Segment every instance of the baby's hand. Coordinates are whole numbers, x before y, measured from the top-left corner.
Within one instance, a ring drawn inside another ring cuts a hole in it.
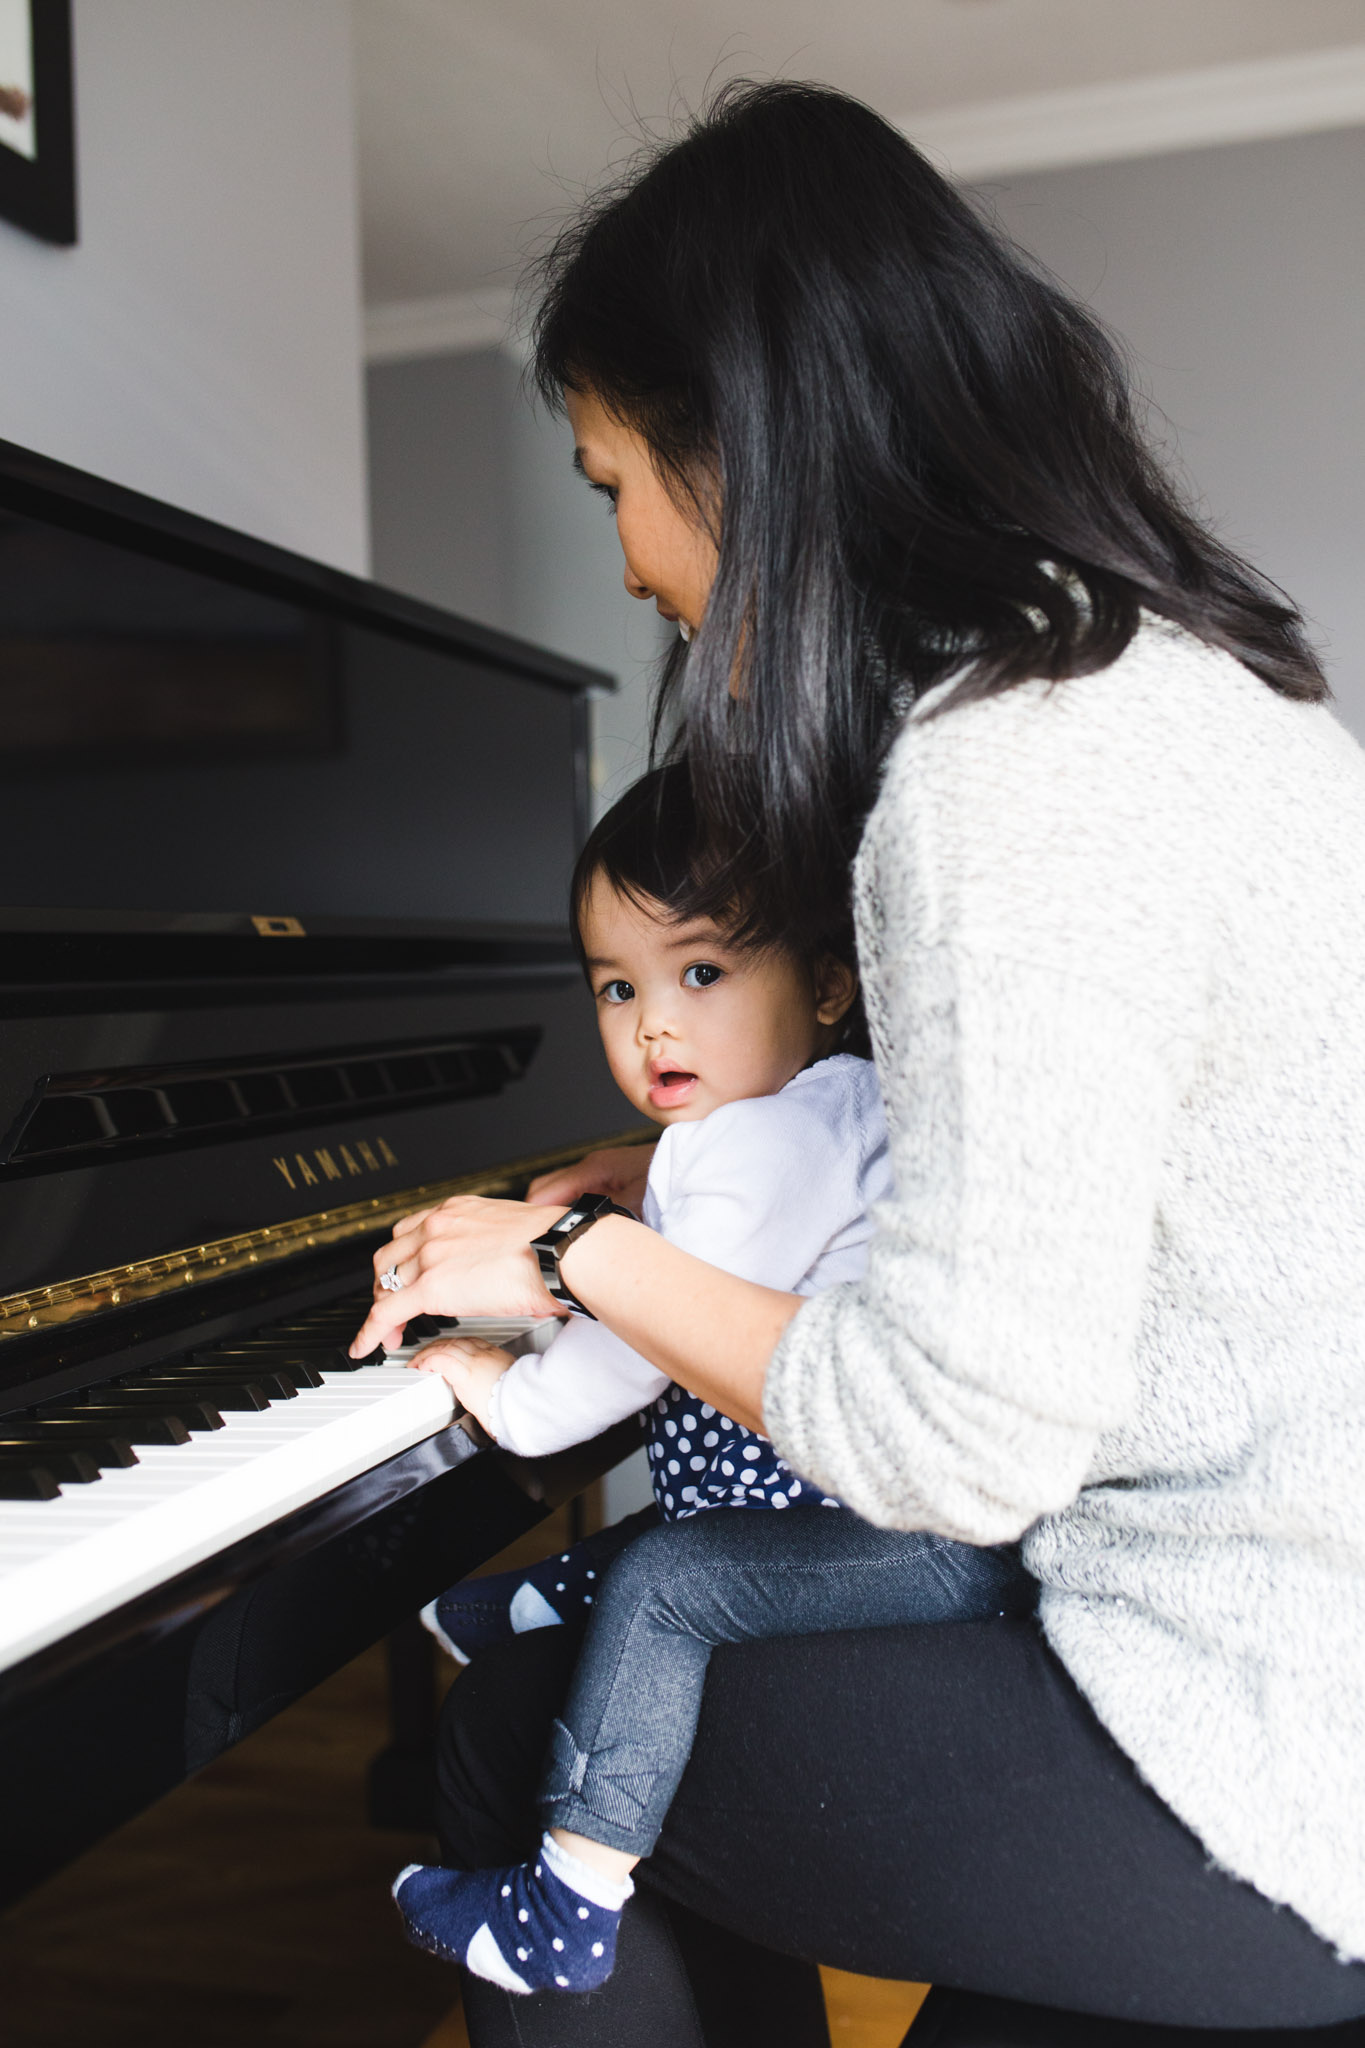
[[[511,1353],[477,1338],[442,1338],[418,1351],[410,1362],[412,1369],[434,1373],[445,1379],[466,1411],[472,1415],[489,1436],[495,1435],[488,1420],[493,1388],[514,1361]]]

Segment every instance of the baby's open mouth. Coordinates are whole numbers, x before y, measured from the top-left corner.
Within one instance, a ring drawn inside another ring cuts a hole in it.
[[[687,1098],[697,1079],[695,1073],[680,1069],[666,1069],[656,1072],[652,1077],[649,1089],[650,1099],[657,1108],[675,1106]]]

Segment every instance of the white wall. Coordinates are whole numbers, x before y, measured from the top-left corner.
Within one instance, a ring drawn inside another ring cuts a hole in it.
[[[1354,129],[999,180],[986,193],[1002,223],[1099,312],[1131,345],[1140,381],[1164,412],[1183,473],[1226,539],[1281,585],[1308,614],[1326,657],[1342,720],[1365,740],[1365,193],[1365,129]]]
[[[353,571],[368,568],[353,120],[348,11],[335,0],[76,0],[74,19],[80,243],[70,251],[43,244],[0,220],[0,436]]]

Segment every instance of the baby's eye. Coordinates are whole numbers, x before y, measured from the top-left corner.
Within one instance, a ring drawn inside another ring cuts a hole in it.
[[[682,986],[689,988],[698,989],[711,987],[722,978],[724,970],[712,963],[697,963],[688,967],[684,972],[682,978]]]
[[[614,1004],[622,1004],[631,1000],[635,993],[634,986],[624,979],[617,979],[606,984],[600,993],[607,1002]]]

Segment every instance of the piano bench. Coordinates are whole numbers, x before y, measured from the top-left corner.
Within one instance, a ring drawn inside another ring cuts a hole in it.
[[[1355,2019],[1318,2029],[1213,2029],[1164,2026],[1070,2012],[943,1987],[932,1987],[902,2043],[902,2048],[1365,2048],[1365,2019]]]

